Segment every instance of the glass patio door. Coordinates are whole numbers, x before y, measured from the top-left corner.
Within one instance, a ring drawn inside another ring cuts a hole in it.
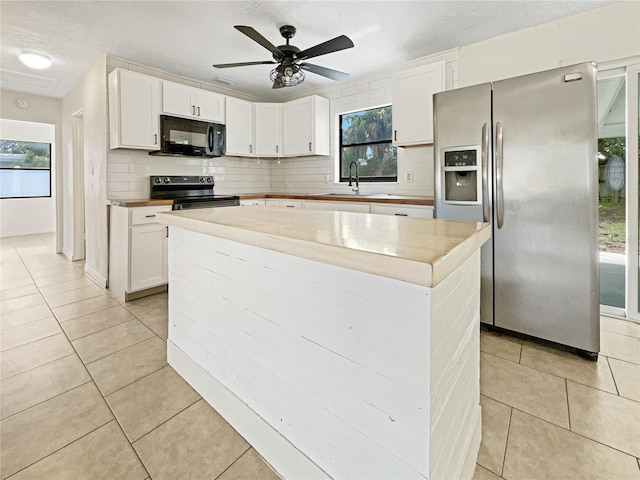
[[[639,228],[638,223],[638,169],[640,161],[638,150],[639,123],[638,116],[639,91],[638,86],[639,69],[637,60],[623,67],[607,70],[601,67],[598,83],[598,146],[599,180],[600,300],[602,313],[639,320],[638,305],[640,271],[638,267]]]

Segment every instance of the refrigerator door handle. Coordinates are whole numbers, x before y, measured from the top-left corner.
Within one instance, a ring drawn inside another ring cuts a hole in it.
[[[481,153],[482,169],[482,190],[483,212],[483,222],[490,222],[490,211],[488,185],[488,156],[489,134],[486,121],[482,127],[482,149]]]
[[[501,122],[496,122],[496,155],[495,153],[496,167],[495,173],[496,181],[496,199],[497,225],[498,229],[502,229],[504,222],[504,204],[503,181],[503,128]]]

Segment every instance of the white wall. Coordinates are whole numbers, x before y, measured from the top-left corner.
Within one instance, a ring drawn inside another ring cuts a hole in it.
[[[254,158],[232,157],[225,157],[209,159],[180,157],[168,157],[150,156],[147,151],[127,149],[108,150],[107,187],[109,199],[141,199],[149,197],[149,175],[214,175],[216,194],[261,193],[270,191],[270,162]],[[127,69],[166,80],[212,91],[255,102],[256,98],[211,85],[178,76],[113,57],[107,57],[107,74],[115,68]]]
[[[512,77],[587,61],[602,63],[618,60],[640,55],[640,1],[623,1],[604,7],[551,22],[462,47],[459,53],[459,76],[460,86],[465,86]]]
[[[82,203],[82,193],[84,193],[84,210],[86,238],[85,271],[89,276],[100,284],[106,285],[108,261],[107,198],[106,180],[107,164],[107,95],[106,56],[102,56],[100,60],[86,73],[78,83],[64,98],[62,103],[63,161],[64,252],[67,256],[72,257],[75,242],[82,233],[77,230],[78,216],[83,214]],[[83,165],[78,165],[74,162],[81,156],[75,155],[73,137],[73,118],[79,111],[83,111],[84,133]]]
[[[56,212],[55,208],[56,180],[55,172],[56,160],[56,132],[55,125],[46,123],[39,123],[14,120],[0,119],[0,139],[47,143],[51,143],[51,197],[33,198],[0,199],[0,237],[52,232],[56,231]]]
[[[56,198],[55,194],[60,191],[60,183],[61,177],[60,173],[61,145],[61,113],[62,103],[60,99],[4,90],[0,90],[0,118],[29,122],[35,122],[53,125],[55,130],[55,138],[52,144],[52,153],[55,160],[54,165],[52,189],[56,206],[54,213],[56,224],[53,229],[48,231],[56,231],[58,238],[57,243],[59,252],[62,247],[62,203],[60,198]],[[29,103],[28,108],[19,108],[15,102],[19,99],[26,99]]]

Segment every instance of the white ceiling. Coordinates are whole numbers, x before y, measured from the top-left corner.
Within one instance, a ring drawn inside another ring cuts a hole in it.
[[[278,100],[293,93],[292,88],[272,89],[268,76],[273,64],[214,70],[212,63],[223,63],[272,60],[271,53],[232,27],[236,25],[251,25],[274,45],[284,44],[277,28],[288,23],[299,30],[291,42],[302,50],[345,33],[354,41],[354,48],[311,59],[310,63],[350,73],[355,76],[506,33],[603,6],[613,2],[591,0],[509,1],[153,1],[0,1],[1,80],[3,89],[62,98],[104,53],[189,78],[215,84],[216,77],[221,76],[236,83],[229,88],[266,100]],[[44,71],[29,70],[16,59],[20,50],[34,50],[51,55],[54,65]],[[308,72],[304,83],[296,87],[296,93],[329,84],[333,81]]]

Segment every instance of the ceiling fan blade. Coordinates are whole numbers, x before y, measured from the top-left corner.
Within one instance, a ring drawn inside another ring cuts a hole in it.
[[[296,59],[302,60],[338,51],[354,47],[353,43],[349,38],[344,35],[342,35],[302,51],[296,55]]]
[[[259,44],[271,52],[276,58],[280,59],[284,58],[284,54],[275,46],[253,28],[249,26],[236,25],[235,28]]]
[[[334,80],[338,81],[342,81],[347,79],[351,76],[349,74],[317,65],[305,63],[302,63],[298,65],[301,69],[309,71],[316,74],[321,75]]]
[[[256,65],[269,64],[276,64],[279,62],[273,61],[258,61],[254,62],[242,62],[236,63],[218,64],[214,64],[213,67],[218,68],[226,68],[244,66]]]

